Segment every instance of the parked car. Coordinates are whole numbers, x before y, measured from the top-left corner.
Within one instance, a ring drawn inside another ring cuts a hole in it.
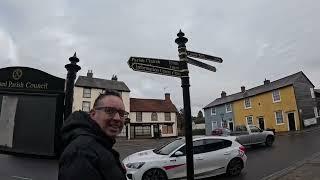
[[[122,161],[127,171],[127,179],[132,180],[156,180],[161,179],[165,180],[170,179],[186,179],[186,157],[185,138],[178,138],[173,141],[159,148],[147,150],[135,153],[127,157]],[[194,162],[194,168],[195,179],[204,178],[226,173],[231,176],[239,175],[246,164],[247,157],[245,154],[245,149],[242,145],[235,141],[235,137],[211,136],[198,136],[193,138]]]
[[[242,125],[240,126],[236,126],[235,131],[231,132],[230,136],[236,136],[236,141],[245,146],[250,145],[260,144],[264,144],[267,146],[272,146],[273,143],[275,139],[274,133],[271,131],[266,131],[262,130],[256,126],[254,125],[250,125],[244,126],[246,125]]]
[[[225,128],[217,128],[212,130],[211,135],[216,136],[228,136],[232,133],[231,132],[229,129]]]

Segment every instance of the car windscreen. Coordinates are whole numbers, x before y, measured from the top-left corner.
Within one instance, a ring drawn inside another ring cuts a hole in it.
[[[185,143],[185,141],[182,137],[181,139],[177,139],[165,145],[153,150],[153,152],[157,154],[168,155],[173,151]]]

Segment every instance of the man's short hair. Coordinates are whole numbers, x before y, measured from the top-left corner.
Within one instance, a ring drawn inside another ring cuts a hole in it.
[[[116,96],[120,98],[121,100],[122,98],[119,92],[115,90],[107,89],[105,89],[104,93],[100,93],[100,94],[96,99],[94,103],[93,108],[97,107],[100,103],[101,99],[102,99],[107,96]]]

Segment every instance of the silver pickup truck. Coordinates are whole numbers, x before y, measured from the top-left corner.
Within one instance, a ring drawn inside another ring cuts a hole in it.
[[[264,131],[254,125],[250,125],[244,126],[245,125],[241,126],[237,126],[235,127],[235,131],[231,132],[230,136],[237,136],[236,141],[237,141],[241,144],[247,146],[247,145],[264,144],[267,146],[272,146],[273,143],[275,139],[274,133],[271,131]]]

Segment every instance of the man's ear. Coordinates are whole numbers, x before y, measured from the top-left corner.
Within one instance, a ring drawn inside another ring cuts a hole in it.
[[[94,111],[96,110],[91,109],[89,113],[91,119],[92,118],[94,117],[96,112]]]

